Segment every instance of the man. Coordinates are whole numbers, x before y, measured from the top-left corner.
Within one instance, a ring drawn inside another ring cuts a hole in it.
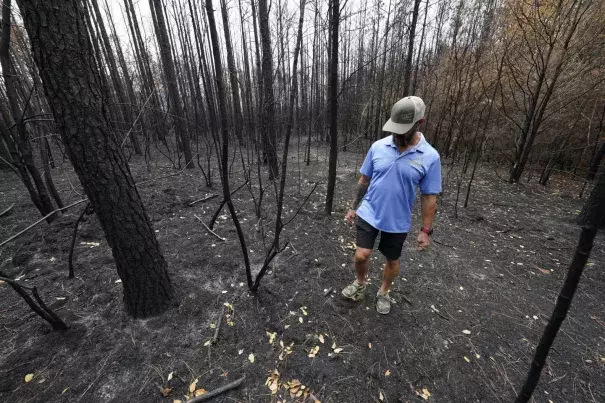
[[[390,118],[382,129],[393,134],[373,143],[360,170],[362,176],[359,180],[355,198],[344,218],[351,224],[356,217],[356,247],[355,258],[356,280],[341,292],[346,298],[356,301],[362,300],[365,296],[369,258],[372,252],[376,238],[380,232],[379,250],[386,258],[382,276],[382,284],[377,294],[376,309],[379,314],[387,314],[390,310],[391,300],[388,294],[391,285],[399,272],[399,260],[403,245],[411,226],[412,208],[416,195],[416,188],[420,187],[421,195],[422,225],[417,238],[418,249],[423,250],[429,246],[436,206],[437,195],[441,192],[441,167],[439,154],[426,140],[417,128],[424,122],[425,104],[419,97],[409,96],[400,100],[393,106]]]

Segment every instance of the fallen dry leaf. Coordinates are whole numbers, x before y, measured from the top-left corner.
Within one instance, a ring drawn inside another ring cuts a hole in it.
[[[541,268],[538,268],[539,271],[544,274],[551,274],[550,270],[545,269]]]
[[[469,330],[464,329],[466,330],[462,330],[462,333],[468,335],[472,334],[471,333],[471,331]]]
[[[337,348],[336,348],[332,351],[335,351],[333,352],[337,354],[343,351],[343,348],[339,348],[341,347]]]
[[[197,387],[197,383],[199,379],[197,377],[189,386],[189,393],[193,393],[196,389]]]
[[[384,401],[384,396],[381,390],[379,394],[379,399],[380,401]]]
[[[299,317],[299,322],[301,323],[305,322],[304,321],[302,317]]]
[[[178,399],[176,399],[172,401],[174,402],[172,403],[182,403],[182,401]]]
[[[415,393],[419,396],[425,400],[428,400],[431,395],[427,388],[423,386],[422,390],[416,390]]]
[[[385,377],[387,377],[391,375],[391,371],[390,370],[386,370],[385,373]]]
[[[463,357],[466,362],[470,363],[470,359],[467,357],[465,356]]]
[[[26,375],[24,379],[26,383],[28,383],[33,379],[34,375],[33,373],[30,373]]]
[[[320,348],[319,346],[314,346],[309,352],[308,357],[311,358],[315,358],[317,354],[318,353]]]
[[[324,344],[325,340],[324,341],[324,336],[321,334],[319,334],[318,338],[321,343]]]
[[[368,348],[371,349],[372,349],[372,343],[368,343]]]
[[[269,344],[271,344],[271,346],[274,342],[277,334],[275,333],[277,332],[270,333],[272,332],[266,332],[266,333],[269,338]]]
[[[252,363],[254,363],[255,359],[255,357],[253,353],[250,353],[248,357],[249,361]]]
[[[173,373],[175,372],[171,372],[168,374],[167,381],[170,381],[173,377]]]
[[[196,389],[193,393],[194,397],[200,396],[207,393],[208,392],[204,389],[200,388],[201,389]]]

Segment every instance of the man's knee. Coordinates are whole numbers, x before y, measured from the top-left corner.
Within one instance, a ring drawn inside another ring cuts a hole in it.
[[[373,250],[369,249],[361,248],[357,248],[355,254],[355,262],[363,263],[367,261],[369,258]]]

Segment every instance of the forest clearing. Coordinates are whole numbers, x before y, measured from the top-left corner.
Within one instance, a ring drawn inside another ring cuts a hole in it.
[[[0,63],[0,402],[130,402],[197,403],[205,401],[293,403],[492,402],[538,403],[605,402],[605,244],[602,232],[605,222],[605,2],[594,0],[376,0],[365,3],[343,0],[2,0]]]

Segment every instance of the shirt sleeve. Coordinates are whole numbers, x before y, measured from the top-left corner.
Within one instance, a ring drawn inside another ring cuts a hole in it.
[[[371,146],[360,169],[361,174],[371,178],[373,173],[373,146]]]
[[[430,165],[426,173],[420,182],[420,190],[422,195],[440,194],[442,191],[441,164],[438,156]]]

